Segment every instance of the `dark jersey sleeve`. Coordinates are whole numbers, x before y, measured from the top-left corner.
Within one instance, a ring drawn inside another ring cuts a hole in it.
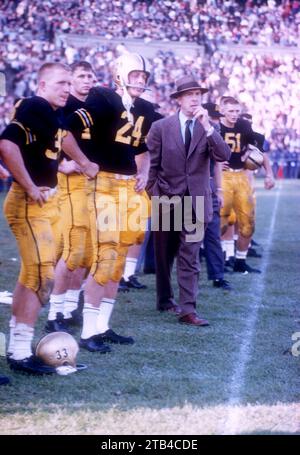
[[[136,134],[140,135],[139,143],[138,147],[136,147],[135,151],[135,155],[137,155],[146,152],[148,149],[146,141],[148,133],[150,129],[153,122],[158,119],[158,115],[155,111],[152,103],[145,100],[139,98],[135,102],[135,107],[134,112],[136,116],[143,117],[142,126],[139,132],[139,127],[136,127]]]
[[[91,114],[95,119],[100,119],[109,115],[112,111],[112,107],[111,90],[105,88],[99,87],[93,87],[90,91],[85,103],[85,107]]]
[[[55,112],[49,103],[42,97],[35,96],[30,98],[24,99],[19,105],[16,110],[15,116],[15,120],[19,121],[23,126],[27,128],[33,133],[37,134],[41,138],[45,137],[46,138],[52,137],[56,133],[58,126],[58,121],[57,116]]]
[[[83,120],[83,117],[76,111],[70,115],[66,118],[65,123],[66,129],[72,132],[75,137],[76,137],[81,134],[81,133],[85,128],[85,124]]]
[[[7,126],[1,135],[1,139],[5,139],[10,141],[17,145],[21,150],[27,143],[28,133],[21,123],[13,122]]]

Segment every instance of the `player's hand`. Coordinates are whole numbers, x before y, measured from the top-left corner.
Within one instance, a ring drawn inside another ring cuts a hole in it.
[[[59,172],[64,173],[62,174],[69,175],[75,173],[79,174],[80,172],[81,174],[81,169],[79,165],[74,161],[73,160],[69,160],[63,159],[61,163],[59,165]]]
[[[5,179],[9,177],[10,174],[9,173],[4,167],[0,165],[0,177],[1,179]]]
[[[33,185],[27,192],[28,195],[30,199],[30,203],[36,203],[41,207],[42,207],[44,203],[48,200],[51,188],[49,187],[40,187]]]
[[[202,124],[203,128],[207,131],[210,129],[211,125],[209,121],[208,111],[201,106],[198,106],[194,111],[194,117]]]
[[[264,185],[265,189],[269,190],[273,188],[275,185],[275,181],[272,175],[266,175],[264,181]]]
[[[222,171],[225,171],[229,169],[230,167],[228,161],[225,161],[221,163],[221,167]]]
[[[99,167],[98,164],[95,163],[88,160],[86,164],[82,166],[81,167],[81,171],[88,179],[92,179],[95,178],[95,177],[99,171]]]
[[[146,173],[139,173],[135,175],[136,181],[136,183],[134,188],[137,193],[142,192],[145,188],[147,184],[148,180],[148,174]]]

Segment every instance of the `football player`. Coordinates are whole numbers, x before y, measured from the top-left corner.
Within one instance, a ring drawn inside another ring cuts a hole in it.
[[[61,63],[46,63],[38,71],[38,88],[36,96],[19,101],[15,107],[13,119],[1,135],[0,150],[2,157],[14,180],[4,203],[4,214],[16,239],[21,257],[21,269],[13,297],[11,325],[13,338],[10,342],[11,355],[7,358],[11,368],[17,371],[34,374],[46,374],[54,372],[52,368],[44,364],[32,354],[31,346],[35,325],[41,306],[47,302],[53,286],[55,255],[55,245],[52,226],[56,213],[56,208],[54,195],[57,182],[58,159],[63,140],[72,159],[76,160],[84,173],[89,177],[94,177],[98,170],[98,165],[89,161],[79,148],[71,133],[61,130],[56,110],[65,105],[70,91],[70,69]]]
[[[65,156],[59,165],[58,182],[59,206],[61,214],[61,220],[63,243],[62,254],[56,266],[54,288],[50,298],[50,306],[47,323],[45,328],[47,332],[62,331],[68,331],[68,325],[81,325],[81,314],[77,309],[81,285],[87,269],[90,264],[92,253],[88,212],[87,207],[87,179],[82,173],[76,162]],[[66,105],[62,110],[65,119],[78,109],[78,115],[81,115],[81,109],[91,88],[94,86],[95,74],[90,64],[84,61],[78,61],[71,66],[72,76],[70,93]],[[84,152],[86,140],[91,139],[87,128],[77,139],[80,147]]]
[[[87,155],[99,164],[100,170],[95,180],[89,184],[88,207],[90,216],[93,250],[93,263],[85,287],[83,318],[83,327],[80,343],[81,347],[92,352],[103,352],[103,341],[130,345],[135,341],[130,337],[120,336],[110,329],[109,322],[114,305],[120,279],[121,279],[129,246],[143,241],[145,225],[148,217],[149,200],[144,189],[147,183],[150,160],[145,141],[146,136],[155,117],[155,113],[152,104],[139,98],[146,89],[150,74],[149,64],[140,54],[127,53],[116,59],[114,67],[114,78],[117,90],[96,87],[91,90],[87,98],[84,110],[78,110],[69,118],[69,128],[78,137],[88,128],[91,138],[87,146]],[[130,222],[136,211],[137,204],[142,209],[138,217],[143,221],[134,227]]]
[[[225,141],[231,147],[232,153],[228,164],[223,171],[222,185],[224,192],[224,202],[221,210],[222,230],[224,231],[228,225],[228,219],[231,214],[233,209],[236,215],[238,227],[239,235],[237,242],[237,249],[235,254],[234,271],[242,273],[260,273],[260,271],[249,266],[246,262],[247,251],[254,231],[254,226],[255,204],[252,187],[244,167],[244,162],[246,150],[248,144],[256,145],[256,133],[253,132],[251,125],[248,121],[240,118],[242,108],[239,102],[233,97],[227,96],[222,100],[221,109],[223,116],[220,121],[220,127],[221,134]],[[266,167],[266,175],[265,180],[266,188],[271,188],[274,184],[272,177],[268,171],[269,167]],[[226,232],[222,239],[226,238]]]

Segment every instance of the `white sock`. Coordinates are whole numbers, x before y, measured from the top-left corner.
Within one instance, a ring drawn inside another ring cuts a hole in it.
[[[109,328],[109,321],[114,307],[115,299],[103,298],[101,301],[101,303],[97,320],[97,327],[98,333],[102,333],[106,332]]]
[[[243,259],[245,260],[247,255],[247,251],[248,250],[244,251],[237,250],[236,253],[236,259]]]
[[[238,234],[234,234],[233,236],[233,240],[236,241],[238,240],[239,235]]]
[[[123,274],[123,278],[127,281],[130,276],[134,275],[136,268],[137,262],[137,258],[126,258],[126,260],[125,269]]]
[[[226,241],[225,240],[221,240],[221,245],[223,253],[227,254],[226,253]]]
[[[234,242],[234,240],[225,240],[225,245],[226,259],[227,261],[230,257],[234,257],[235,253]]]
[[[15,360],[22,360],[31,356],[32,354],[31,344],[32,342],[34,331],[33,327],[23,323],[16,323],[14,331],[14,346],[12,358]]]
[[[65,318],[70,318],[72,317],[71,312],[76,309],[77,309],[80,291],[80,289],[78,290],[67,290],[65,297],[64,304],[63,309],[64,307],[63,313]]]
[[[58,312],[63,313],[63,306],[65,297],[65,293],[61,294],[51,294],[50,299],[50,307],[48,315],[48,320],[52,321],[56,319],[56,316]]]
[[[83,309],[83,327],[82,331],[81,338],[86,339],[91,337],[99,333],[97,329],[97,319],[99,312],[99,308],[97,308],[88,303],[85,303]]]
[[[9,322],[10,333],[9,338],[9,342],[7,350],[7,354],[12,354],[14,350],[14,332],[16,325],[16,318],[13,314]]]

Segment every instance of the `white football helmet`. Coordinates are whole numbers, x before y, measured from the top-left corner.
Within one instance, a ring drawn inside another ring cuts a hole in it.
[[[258,148],[251,144],[247,145],[246,156],[244,163],[244,168],[253,171],[258,169],[262,166],[264,159],[264,154]]]
[[[79,349],[78,343],[76,341],[71,335],[65,332],[53,332],[43,337],[39,342],[36,348],[36,356],[43,360],[46,365],[53,366],[54,368],[65,367],[72,367],[76,370],[76,357],[78,353]]]
[[[136,53],[125,53],[116,59],[115,64],[115,81],[118,86],[123,88],[130,87],[135,87],[129,84],[129,77],[130,72],[135,71],[141,71],[146,73],[147,77],[147,83],[150,75],[150,65],[147,59]],[[145,85],[145,90],[147,87]]]

